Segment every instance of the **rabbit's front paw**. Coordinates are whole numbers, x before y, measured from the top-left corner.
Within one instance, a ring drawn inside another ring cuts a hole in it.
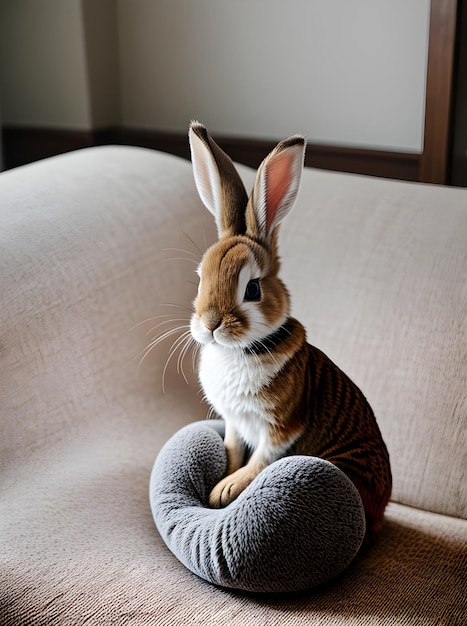
[[[257,473],[252,467],[244,466],[233,473],[227,476],[218,483],[211,492],[209,498],[210,507],[217,508],[225,507],[238,497],[238,496],[252,481],[256,477]]]

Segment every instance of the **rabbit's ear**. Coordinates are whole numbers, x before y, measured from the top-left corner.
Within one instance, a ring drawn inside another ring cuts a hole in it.
[[[195,183],[201,200],[214,216],[220,237],[236,235],[245,233],[245,209],[248,201],[248,197],[242,181],[232,161],[212,139],[203,125],[197,122],[192,122],[189,131],[189,137]]]
[[[306,139],[300,135],[294,135],[278,144],[274,150],[266,157],[259,167],[252,193],[249,200],[246,217],[248,234],[265,242],[269,242],[275,228],[290,212],[296,200],[300,185],[306,146]]]

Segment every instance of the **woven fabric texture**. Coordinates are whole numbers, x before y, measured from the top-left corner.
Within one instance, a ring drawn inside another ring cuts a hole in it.
[[[196,288],[194,270],[204,248],[216,238],[212,217],[198,199],[189,162],[159,153],[135,148],[107,147],[80,151],[0,174],[0,624],[7,626],[177,626],[181,624],[275,626],[319,625],[463,626],[467,612],[465,586],[467,531],[465,328],[467,209],[467,190],[417,185],[305,169],[298,205],[281,228],[282,275],[292,295],[293,313],[307,327],[309,341],[325,351],[362,389],[374,409],[390,453],[394,479],[393,499],[377,542],[323,588],[292,596],[254,595],[221,589],[198,578],[174,557],[157,532],[149,506],[148,489],[152,465],[163,444],[182,427],[207,415],[188,356],[179,362],[177,351],[166,366],[172,343],[186,329]],[[147,352],[152,339],[177,326],[181,328]],[[240,168],[249,186],[254,172]]]

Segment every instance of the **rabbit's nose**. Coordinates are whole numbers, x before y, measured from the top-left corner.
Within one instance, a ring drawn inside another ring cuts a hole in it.
[[[219,321],[218,323],[214,324],[211,321],[210,325],[205,324],[205,327],[212,333],[220,326],[221,322]]]
[[[203,321],[205,327],[212,333],[220,326],[222,322],[222,318],[217,314],[211,311],[209,314],[205,315]]]

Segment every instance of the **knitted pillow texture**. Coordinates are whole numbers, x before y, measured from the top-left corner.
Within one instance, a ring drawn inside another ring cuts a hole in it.
[[[155,523],[161,536],[170,550],[189,570],[211,583],[225,587],[252,592],[286,592],[310,588],[331,579],[346,568],[358,552],[365,534],[365,519],[363,507],[358,491],[344,473],[332,464],[320,458],[296,455],[282,458],[264,469],[239,497],[223,509],[211,509],[208,504],[209,492],[226,473],[226,454],[223,442],[223,421],[194,422],[175,433],[158,454],[152,471],[150,483],[150,502]]]

